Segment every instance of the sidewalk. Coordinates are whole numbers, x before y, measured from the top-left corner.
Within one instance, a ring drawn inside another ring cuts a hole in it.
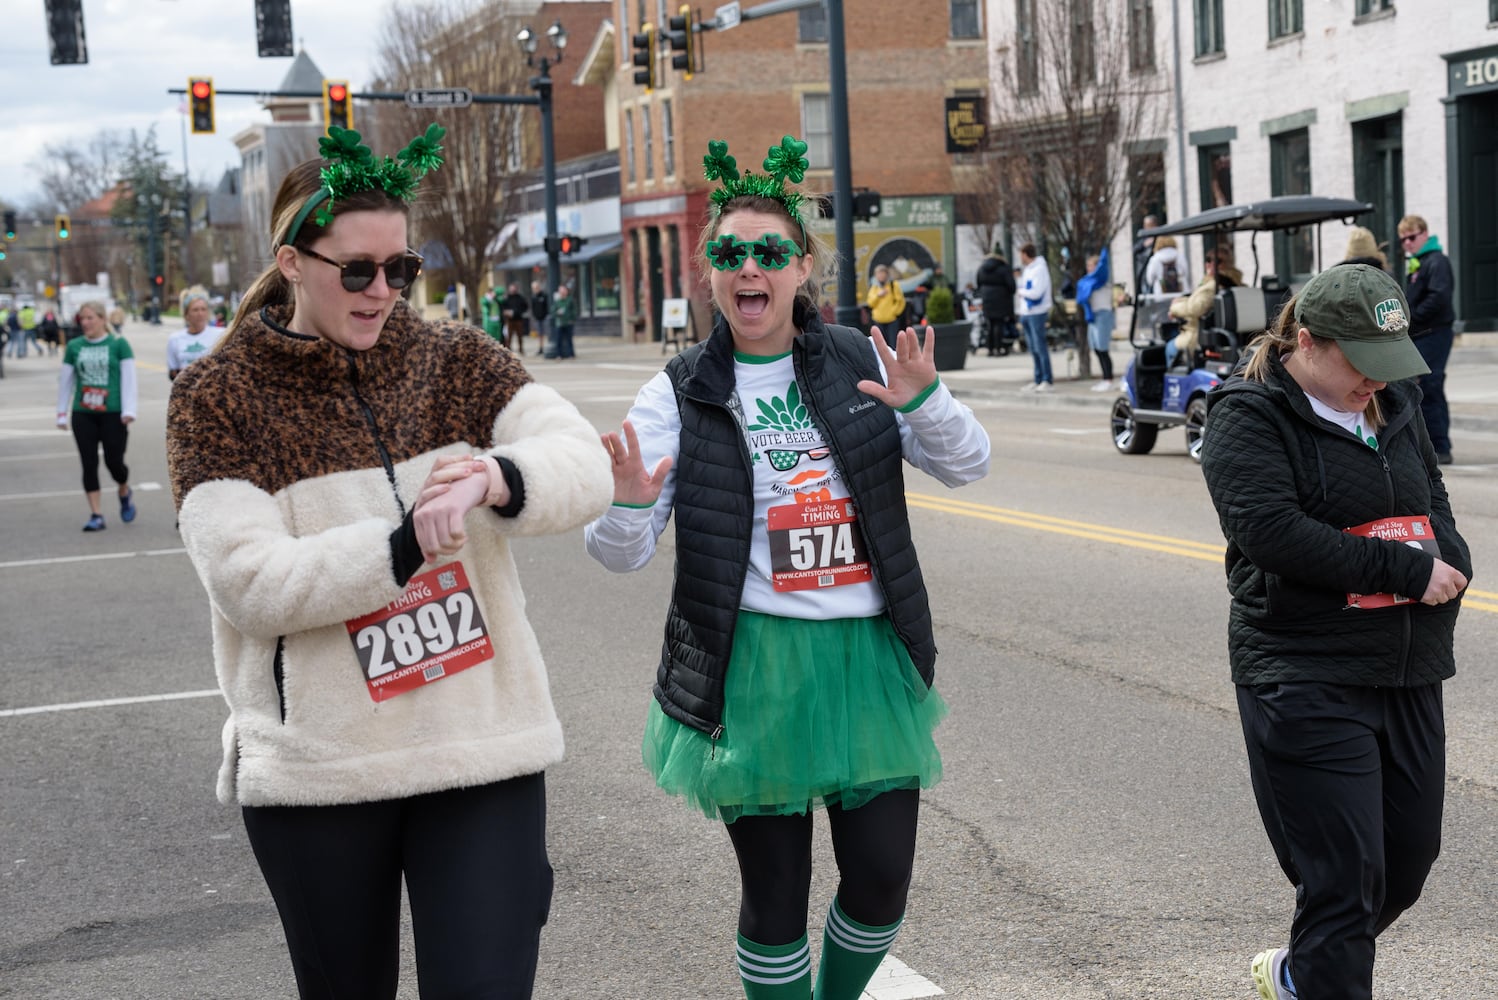
[[[963,369],[941,372],[941,377],[957,397],[1028,406],[1091,406],[1106,411],[1122,391],[1094,392],[1089,388],[1099,380],[1097,358],[1091,357],[1091,376],[1079,377],[1075,350],[1052,352],[1051,359],[1056,391],[1045,395],[1020,391],[1033,380],[1031,357],[1023,352],[994,358],[982,351],[967,356]],[[1447,366],[1446,392],[1453,430],[1498,432],[1498,334],[1469,334],[1459,337]],[[622,338],[588,337],[575,341],[580,362],[640,365],[654,369],[663,366],[667,359],[659,342],[631,343]],[[1126,341],[1115,340],[1111,351],[1116,385],[1120,382],[1133,354]],[[546,365],[567,363],[549,362],[528,353],[525,364],[542,372]]]

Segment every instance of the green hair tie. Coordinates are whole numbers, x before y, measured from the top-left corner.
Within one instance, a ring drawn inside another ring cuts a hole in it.
[[[433,122],[423,134],[414,138],[394,157],[376,158],[370,148],[362,143],[360,132],[330,125],[326,135],[319,140],[319,152],[325,162],[320,171],[322,185],[298,211],[281,244],[292,244],[314,209],[313,223],[324,228],[333,221],[335,204],[355,194],[378,189],[394,200],[408,202],[425,176],[442,165],[444,160],[441,142],[446,130]]]
[[[806,157],[807,143],[786,134],[778,146],[771,146],[762,164],[765,173],[759,175],[745,169],[741,176],[734,157],[728,154],[726,141],[710,140],[707,154],[704,158],[704,177],[710,181],[719,181],[721,185],[710,194],[714,215],[720,214],[727,203],[738,197],[753,196],[769,198],[783,204],[790,217],[805,231],[801,211],[806,199],[801,192],[787,189],[786,182],[801,184],[810,165]]]

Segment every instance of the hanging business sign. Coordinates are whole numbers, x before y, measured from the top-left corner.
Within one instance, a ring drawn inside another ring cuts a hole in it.
[[[976,152],[983,147],[986,136],[986,106],[983,95],[945,98],[946,151],[950,154]]]

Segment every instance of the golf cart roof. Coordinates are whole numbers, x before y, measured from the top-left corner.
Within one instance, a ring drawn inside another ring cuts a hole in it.
[[[1285,230],[1340,219],[1350,222],[1360,215],[1373,211],[1373,204],[1350,199],[1307,195],[1286,195],[1243,204],[1217,207],[1164,226],[1143,229],[1138,232],[1138,237],[1154,237],[1168,235],[1188,235],[1219,232]]]

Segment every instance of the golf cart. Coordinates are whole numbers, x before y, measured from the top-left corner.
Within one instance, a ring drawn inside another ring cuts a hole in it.
[[[1180,330],[1180,323],[1169,316],[1169,305],[1176,295],[1154,296],[1136,288],[1129,340],[1136,353],[1125,374],[1125,393],[1116,400],[1110,413],[1111,437],[1119,453],[1146,454],[1154,447],[1160,428],[1184,425],[1188,455],[1200,463],[1203,431],[1207,412],[1205,393],[1230,376],[1249,340],[1272,324],[1296,287],[1273,275],[1259,276],[1258,232],[1297,232],[1304,226],[1316,225],[1316,260],[1322,262],[1320,225],[1333,219],[1348,222],[1373,210],[1372,204],[1348,199],[1293,194],[1240,205],[1221,206],[1164,226],[1140,230],[1139,238],[1214,234],[1221,238],[1240,231],[1251,231],[1254,271],[1246,285],[1218,291],[1213,309],[1200,320],[1197,347],[1180,353],[1168,365],[1166,345]]]

